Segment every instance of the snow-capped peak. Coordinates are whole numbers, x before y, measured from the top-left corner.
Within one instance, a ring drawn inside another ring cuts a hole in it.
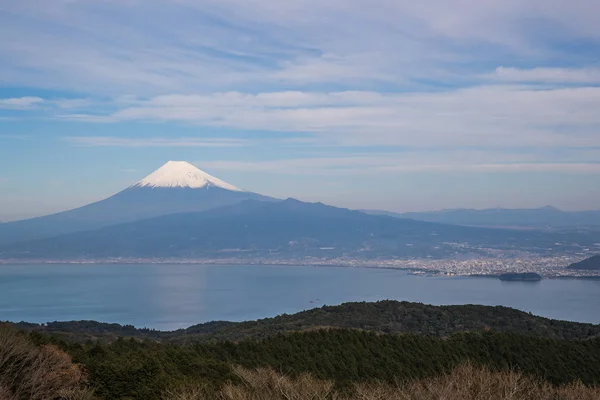
[[[244,191],[219,179],[199,169],[190,163],[182,161],[169,161],[158,169],[140,181],[133,185],[133,187],[170,188],[180,187],[183,188],[204,188],[217,187],[232,191]]]

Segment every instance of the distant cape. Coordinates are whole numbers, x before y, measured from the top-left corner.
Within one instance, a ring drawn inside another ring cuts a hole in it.
[[[568,266],[567,269],[579,270],[596,271],[600,270],[600,255],[595,255],[591,257],[580,262],[574,263]]]

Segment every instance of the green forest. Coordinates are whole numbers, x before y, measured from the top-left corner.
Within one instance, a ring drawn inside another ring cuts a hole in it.
[[[76,382],[75,390],[89,397],[49,397],[58,399],[165,400],[165,393],[175,393],[183,388],[200,387],[204,397],[171,397],[175,399],[211,399],[204,394],[233,390],[231,385],[243,385],[240,376],[251,376],[258,368],[265,377],[281,376],[291,380],[291,388],[308,376],[318,386],[330,382],[335,393],[351,396],[362,385],[394,385],[398,383],[440,379],[472,365],[476,374],[522,374],[533,382],[545,382],[542,386],[579,385],[585,390],[600,386],[600,339],[598,326],[545,319],[504,307],[460,306],[435,307],[420,304],[385,301],[374,303],[351,303],[333,307],[324,307],[292,315],[240,323],[216,322],[194,326],[182,331],[162,332],[88,321],[42,325],[20,324],[0,328],[0,341],[0,394],[2,389],[4,371],[17,371],[24,365],[46,365],[35,360],[40,357],[58,357],[70,382]],[[14,347],[23,349],[23,362],[16,362]],[[13,385],[21,379],[9,376],[6,381]],[[30,399],[31,394],[13,399]]]
[[[392,301],[387,300],[376,302],[358,302],[317,308],[290,315],[285,315],[253,321],[239,322],[214,321],[171,332],[164,332],[146,329],[137,329],[133,326],[101,323],[92,321],[55,322],[42,325],[22,323],[14,325],[19,329],[46,333],[61,337],[67,340],[85,342],[89,340],[113,341],[120,337],[133,337],[171,343],[208,342],[216,340],[240,340],[250,338],[266,338],[278,333],[298,331],[320,327],[331,327],[366,330],[384,333],[405,333],[422,334],[441,337],[460,332],[482,332],[489,331],[524,334],[557,339],[586,339],[600,336],[600,325],[553,320],[510,308],[475,305],[435,306],[418,303]]]
[[[580,380],[585,384],[592,386],[600,384],[600,338],[581,341],[547,339],[533,336],[505,333],[457,333],[445,338],[411,334],[397,335],[345,329],[321,329],[313,331],[281,334],[266,339],[235,342],[198,343],[185,346],[122,338],[110,344],[55,342],[51,337],[37,333],[29,334],[37,344],[56,343],[78,363],[83,365],[96,392],[102,399],[158,399],[165,390],[194,382],[201,382],[216,390],[226,383],[237,379],[231,367],[238,365],[248,368],[270,367],[279,372],[293,376],[306,372],[319,379],[332,380],[340,390],[351,387],[353,383],[372,380],[390,382],[438,376],[467,361],[496,370],[515,370],[541,378],[553,384],[564,384]]]

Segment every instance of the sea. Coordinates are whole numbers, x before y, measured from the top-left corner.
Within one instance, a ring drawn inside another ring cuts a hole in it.
[[[418,276],[404,270],[375,268],[287,266],[166,264],[42,264],[38,265],[0,265],[0,321],[45,323],[55,321],[88,320],[124,324],[163,330],[172,330],[214,320],[243,321],[294,313],[312,308],[349,302],[391,299],[438,305],[473,304],[508,306],[548,318],[600,324],[600,280],[570,279],[546,279],[535,282],[506,282],[495,278],[473,277]]]

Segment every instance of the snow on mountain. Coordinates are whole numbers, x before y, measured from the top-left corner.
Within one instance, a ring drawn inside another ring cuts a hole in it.
[[[186,162],[178,161],[170,161],[137,183],[103,200],[68,211],[36,218],[0,224],[0,245],[94,229],[111,225],[171,214],[202,211],[224,206],[234,205],[246,200],[269,201],[274,199],[259,194],[242,190],[211,175]]]
[[[217,187],[232,191],[242,192],[244,191],[215,177],[201,170],[188,162],[180,161],[169,161],[161,167],[140,181],[133,185],[133,187],[170,188],[178,187],[185,188],[204,188]]]

